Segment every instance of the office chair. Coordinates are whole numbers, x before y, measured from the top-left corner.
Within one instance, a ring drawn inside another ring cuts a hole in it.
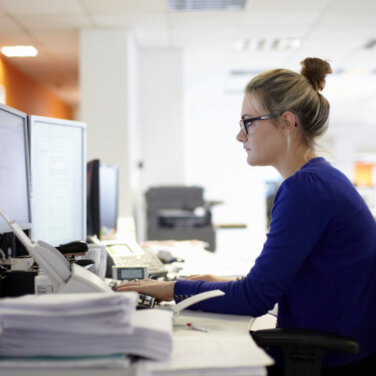
[[[251,330],[250,333],[257,345],[265,349],[275,347],[279,347],[282,353],[284,362],[284,376],[320,376],[322,361],[328,351],[346,352],[354,354],[359,351],[359,346],[357,342],[349,338],[314,330],[274,328],[254,331]]]

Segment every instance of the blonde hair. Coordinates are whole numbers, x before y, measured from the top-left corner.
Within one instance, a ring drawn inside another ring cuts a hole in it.
[[[302,67],[301,74],[285,69],[278,69],[266,71],[258,75],[251,80],[246,87],[245,93],[248,94],[256,95],[264,109],[269,113],[279,115],[286,111],[291,111],[298,119],[298,123],[302,128],[302,132],[304,139],[309,146],[313,145],[316,138],[324,134],[328,126],[328,119],[330,106],[328,102],[319,91],[322,91],[325,85],[325,76],[332,72],[329,63],[318,58],[306,58],[301,63]]]

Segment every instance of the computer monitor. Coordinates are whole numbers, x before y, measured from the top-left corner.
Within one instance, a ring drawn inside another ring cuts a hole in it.
[[[98,159],[88,162],[87,167],[87,229],[88,235],[95,235],[100,238],[110,233],[116,231],[118,214],[118,169],[117,165],[101,164]]]
[[[14,220],[20,225],[23,230],[31,229],[30,191],[28,149],[27,126],[27,115],[6,105],[0,104],[0,208],[9,218]],[[12,232],[2,217],[0,217],[0,234]]]
[[[96,235],[99,239],[100,235],[100,215],[99,192],[99,167],[100,161],[97,159],[88,162],[87,165],[87,234],[90,236]]]
[[[33,241],[42,240],[55,246],[69,242],[79,240],[86,241],[86,125],[81,122],[36,116],[29,116],[31,176],[33,225],[32,234]]]
[[[116,165],[100,164],[99,174],[100,198],[100,218],[101,230],[104,235],[111,231],[116,231],[117,226],[118,212],[118,168]]]

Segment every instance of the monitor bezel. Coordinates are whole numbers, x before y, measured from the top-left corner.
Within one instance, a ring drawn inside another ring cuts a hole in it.
[[[81,129],[83,137],[82,138],[82,150],[83,154],[82,163],[83,190],[82,205],[81,209],[82,211],[82,233],[83,239],[71,239],[74,240],[79,240],[86,241],[87,236],[86,217],[86,179],[87,149],[87,128],[86,123],[80,121],[72,120],[41,116],[33,115],[28,115],[28,126],[30,150],[30,169],[31,175],[30,179],[31,193],[31,207],[33,211],[33,179],[32,175],[33,151],[33,128],[36,122],[43,123],[50,126],[67,126]],[[31,238],[35,241],[44,239],[35,239],[34,236],[33,229],[31,232]]]
[[[0,103],[0,111],[7,112],[23,119],[23,123],[24,145],[26,169],[27,189],[28,199],[27,197],[29,219],[29,223],[21,223],[17,222],[20,227],[24,230],[32,230],[32,220],[31,197],[31,175],[30,168],[29,149],[28,122],[28,118],[27,114],[19,110],[13,108],[7,105]],[[6,224],[2,225],[0,223],[0,234],[10,233],[13,232],[10,227]],[[11,213],[4,213],[10,216],[11,216]],[[12,216],[10,219],[13,220]]]

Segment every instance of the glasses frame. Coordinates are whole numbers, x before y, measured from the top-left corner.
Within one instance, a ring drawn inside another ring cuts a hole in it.
[[[252,118],[241,119],[239,122],[240,127],[244,134],[247,135],[248,135],[248,127],[250,127],[254,121],[261,120],[265,120],[277,117],[279,116],[275,114],[267,114],[269,115],[264,115]]]

